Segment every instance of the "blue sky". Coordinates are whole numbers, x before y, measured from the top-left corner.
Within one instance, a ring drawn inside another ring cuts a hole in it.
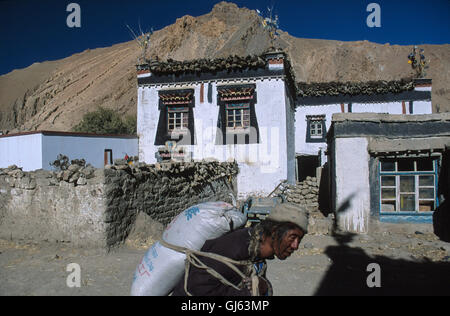
[[[126,24],[137,30],[139,21],[144,30],[152,27],[157,30],[174,23],[177,18],[187,14],[197,16],[210,12],[217,0],[80,0],[0,0],[0,76],[15,69],[27,67],[33,63],[63,58],[90,48],[104,47],[131,40],[132,38]],[[327,0],[259,0],[235,0],[238,6],[265,12],[269,5],[279,16],[281,29],[296,37],[340,40],[345,41],[367,40],[372,42],[404,45],[419,44],[439,44],[450,43],[450,0]],[[80,17],[81,28],[69,28],[66,23],[66,18],[72,13],[65,10],[70,2],[79,4],[81,11]],[[370,3],[377,3],[380,7],[380,27],[368,27],[366,21],[371,12],[365,11]]]

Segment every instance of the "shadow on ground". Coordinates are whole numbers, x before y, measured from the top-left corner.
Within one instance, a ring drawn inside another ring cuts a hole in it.
[[[326,273],[314,295],[319,296],[345,296],[354,295],[358,296],[387,295],[419,295],[423,296],[428,295],[450,295],[450,263],[425,261],[421,262],[393,259],[383,256],[370,256],[361,248],[355,247],[351,247],[347,245],[353,239],[354,235],[350,234],[345,234],[341,235],[334,235],[339,245],[326,247],[325,254],[333,261],[332,265]],[[380,287],[369,287],[366,280],[374,281],[372,273],[376,270],[367,269],[370,263],[375,263],[379,265],[380,269]]]

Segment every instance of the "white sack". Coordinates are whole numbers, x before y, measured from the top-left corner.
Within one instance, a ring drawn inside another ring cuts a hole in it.
[[[246,217],[230,204],[223,202],[205,202],[191,207],[179,214],[167,227],[163,233],[162,239],[171,244],[195,250],[200,250],[206,240],[216,238],[221,236],[232,229],[236,229],[245,225]],[[137,267],[134,276],[131,292],[131,296],[164,296],[169,294],[182,277],[185,269],[185,254],[167,248],[157,242],[150,247]]]

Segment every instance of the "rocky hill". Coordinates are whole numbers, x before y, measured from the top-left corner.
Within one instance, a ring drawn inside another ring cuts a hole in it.
[[[135,65],[141,52],[135,40],[107,47],[88,50],[60,60],[36,63],[26,68],[13,71],[0,77],[0,130],[7,130],[11,132],[41,130],[52,130],[67,131],[79,122],[84,114],[95,109],[98,105],[114,109],[122,114],[136,114],[136,74]],[[270,42],[260,23],[259,17],[255,11],[244,8],[238,8],[234,3],[221,2],[215,6],[211,12],[200,17],[185,16],[178,19],[173,24],[153,33],[148,56],[152,58],[182,60],[223,57],[230,55],[243,56],[262,53],[270,46]],[[337,81],[395,80],[411,75],[413,70],[407,63],[407,55],[411,52],[412,46],[384,45],[365,41],[349,42],[296,38],[282,31],[280,37],[276,45],[285,49],[289,55],[298,81],[312,82]],[[450,45],[423,45],[427,58],[431,59],[428,77],[433,78],[433,107],[436,112],[450,111],[450,60]]]

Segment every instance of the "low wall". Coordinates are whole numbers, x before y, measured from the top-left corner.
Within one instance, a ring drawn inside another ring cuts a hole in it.
[[[144,212],[153,219],[164,224],[169,223],[173,217],[191,205],[210,200],[221,200],[232,202],[230,192],[235,191],[234,184],[238,169],[235,163],[204,162],[180,164],[170,163],[147,165],[139,163],[131,167],[122,160],[115,165],[100,169],[71,165],[68,170],[57,172],[39,170],[32,172],[24,172],[15,166],[0,170],[0,239],[29,239],[37,241],[68,242],[77,246],[96,246],[110,248],[121,244],[127,237],[133,226],[139,212]]]

